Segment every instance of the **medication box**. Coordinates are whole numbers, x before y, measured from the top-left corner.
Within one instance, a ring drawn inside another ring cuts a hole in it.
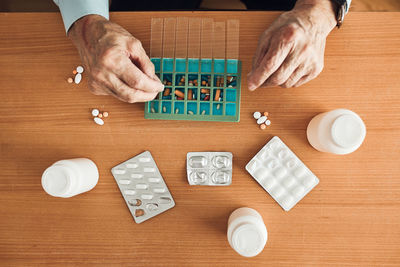
[[[151,60],[155,66],[156,73],[164,84],[165,88],[163,92],[159,93],[156,99],[145,104],[145,119],[182,120],[209,121],[215,121],[238,122],[240,118],[240,111],[241,61],[234,59],[226,59],[162,58],[152,58]]]
[[[189,152],[187,155],[187,175],[188,181],[190,185],[206,185],[217,186],[230,185],[232,181],[232,153],[228,152]]]
[[[129,209],[136,223],[140,223],[153,217],[175,206],[175,203],[149,151],[146,151],[112,168],[111,171],[115,179]]]
[[[319,183],[319,180],[284,143],[282,140],[275,136],[256,154],[246,166],[246,169],[253,177],[275,200],[285,211],[289,211],[293,207]]]

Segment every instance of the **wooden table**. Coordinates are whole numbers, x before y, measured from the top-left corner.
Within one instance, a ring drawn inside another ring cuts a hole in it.
[[[334,30],[327,40],[325,69],[317,79],[298,89],[271,88],[248,92],[244,78],[242,85],[241,123],[227,123],[144,120],[143,115],[144,104],[126,104],[106,96],[94,96],[88,91],[86,80],[78,86],[64,82],[80,62],[77,52],[65,35],[61,19],[58,13],[1,13],[0,18],[0,86],[1,94],[0,117],[0,265],[20,265],[29,266],[44,263],[55,265],[96,264],[119,264],[139,266],[244,265],[340,266],[347,265],[400,265],[400,29],[400,13],[350,13],[341,30]],[[320,184],[291,211],[286,213],[249,175],[243,167],[273,135],[280,136],[320,179]],[[175,208],[140,225],[135,224],[110,173],[111,167],[145,150],[151,151],[177,203]],[[339,107],[351,109],[358,113],[367,124],[367,136],[361,148],[351,155],[337,156],[318,152],[309,145],[306,138],[307,123],[315,114]],[[237,18],[241,20],[240,53],[244,75],[248,72],[259,35],[280,13],[256,12],[190,12],[150,13],[112,13],[111,19],[128,29],[149,48],[150,22],[151,17],[184,16],[206,16],[216,19]],[[100,181],[93,191],[68,199],[53,198],[41,189],[41,173],[56,160],[75,157],[88,157],[96,162],[100,171]],[[263,254],[249,259],[241,257],[229,247],[226,236],[227,219],[232,210],[243,206],[253,207],[261,213],[269,232],[269,239]],[[185,162],[187,151],[231,151],[234,156],[233,184],[228,187],[192,187],[187,184]],[[267,131],[260,131],[251,116],[255,110],[269,111],[272,125]],[[91,122],[90,109],[96,107],[111,114],[102,128]]]

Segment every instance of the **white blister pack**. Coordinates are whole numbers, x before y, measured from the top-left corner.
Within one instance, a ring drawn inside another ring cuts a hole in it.
[[[226,186],[231,184],[232,180],[232,161],[233,157],[231,152],[188,152],[187,155],[187,175],[188,181],[190,185],[198,185],[221,186]]]
[[[319,180],[305,165],[283,142],[281,139],[275,136],[256,154],[246,166],[246,169],[252,176],[275,200],[285,211],[289,211],[292,208],[319,183]]]
[[[146,151],[112,168],[111,171],[117,183],[123,197],[136,223],[140,223],[153,217],[175,206],[175,203],[160,173],[156,164],[149,151]]]

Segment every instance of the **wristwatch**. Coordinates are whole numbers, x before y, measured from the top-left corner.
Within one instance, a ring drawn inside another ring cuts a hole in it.
[[[346,0],[331,0],[338,5],[338,8],[336,12],[337,27],[340,28],[340,27],[343,23],[344,17],[348,10],[348,1]]]

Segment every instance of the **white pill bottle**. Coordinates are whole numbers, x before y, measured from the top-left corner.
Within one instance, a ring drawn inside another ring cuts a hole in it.
[[[255,210],[251,208],[245,207],[241,207],[243,208],[236,209],[230,216],[228,220],[228,226],[227,235],[230,246],[240,255],[246,257],[252,257],[258,255],[264,248],[268,239],[268,235],[266,227],[260,214]]]
[[[338,109],[319,114],[311,120],[307,128],[307,137],[310,144],[317,150],[323,152],[327,152],[335,154],[348,154],[353,152],[359,148],[365,139],[366,133],[366,127],[359,115],[348,109]]]
[[[76,158],[74,159],[61,160],[56,162],[45,170],[42,176],[42,186],[45,192],[52,196],[67,198],[89,191],[98,183],[99,173],[95,163],[89,159],[85,158]]]

